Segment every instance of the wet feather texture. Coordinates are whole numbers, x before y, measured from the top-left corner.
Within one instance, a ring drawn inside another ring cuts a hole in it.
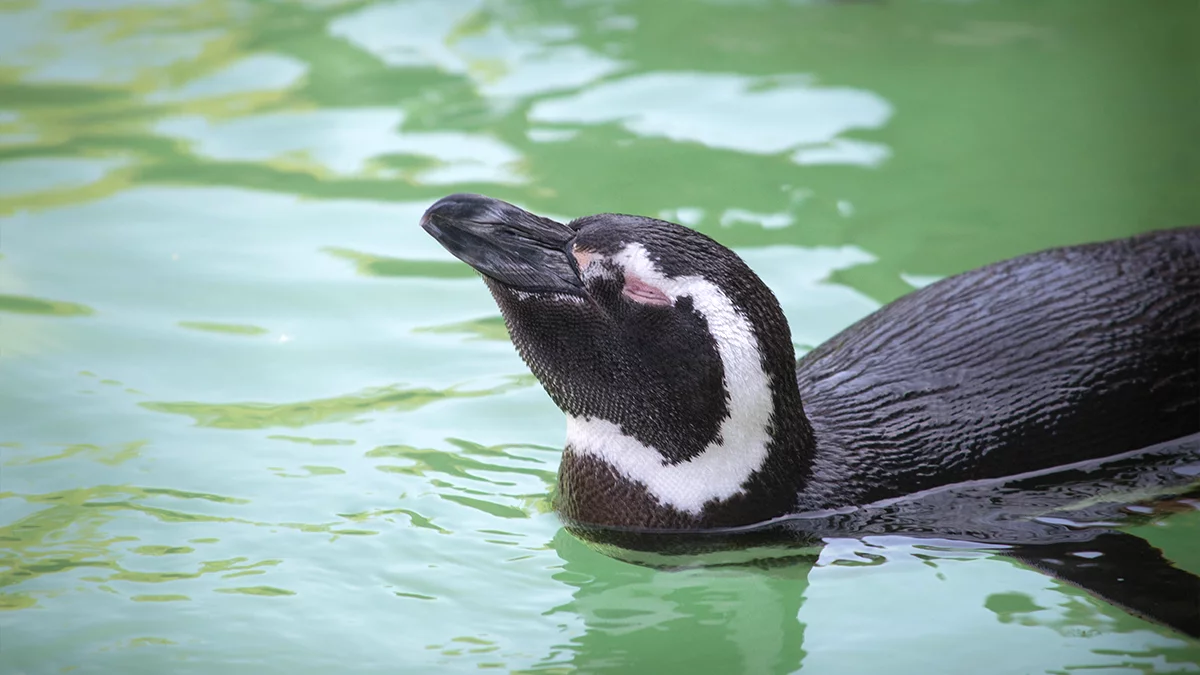
[[[487,249],[507,247],[513,233],[498,226],[468,247],[452,237],[439,240],[484,274],[521,355],[568,418],[567,448],[560,471],[558,507],[565,517],[592,525],[662,528],[742,526],[799,511],[856,506],[963,481],[1006,476],[1131,451],[1200,431],[1200,228],[1185,228],[1121,240],[1034,253],[948,278],[902,298],[844,330],[796,363],[789,328],[773,294],[736,254],[706,236],[670,222],[606,213],[560,225],[482,196],[455,195],[448,210],[434,204],[425,219],[466,220],[470,229],[502,212],[554,242],[569,238],[570,279],[549,279],[569,266],[558,261],[541,268],[518,252],[499,267]],[[511,265],[525,268],[545,286],[580,284],[581,303],[511,287]],[[645,303],[627,296],[629,283],[661,292],[671,303]],[[483,215],[471,215],[473,199]]]

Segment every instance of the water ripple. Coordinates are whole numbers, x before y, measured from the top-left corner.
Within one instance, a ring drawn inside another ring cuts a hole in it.
[[[372,413],[390,411],[394,412],[414,410],[431,403],[448,399],[486,397],[529,386],[533,381],[531,376],[512,376],[503,384],[491,388],[472,390],[451,389],[405,388],[397,385],[367,389],[355,394],[324,399],[278,404],[255,402],[222,404],[213,403],[149,401],[138,403],[142,407],[152,411],[193,417],[197,426],[227,429],[262,429],[274,427],[296,428],[337,421],[362,420],[363,416]]]

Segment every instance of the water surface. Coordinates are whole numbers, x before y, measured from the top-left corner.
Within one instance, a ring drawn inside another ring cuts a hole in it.
[[[1200,646],[1000,557],[899,538],[831,539],[814,565],[657,571],[604,557],[565,533],[548,507],[564,422],[515,354],[483,284],[416,226],[424,207],[447,192],[480,191],[555,217],[614,210],[676,219],[735,247],[779,294],[801,352],[889,300],[942,276],[1027,251],[1200,221],[1198,3],[1117,1],[973,2],[898,0],[879,2],[508,0],[196,0],[9,0],[0,8],[0,605],[0,672],[171,673],[530,671],[908,673],[1200,672]],[[1182,504],[1178,515],[1139,530],[1181,567],[1200,573],[1200,514]]]

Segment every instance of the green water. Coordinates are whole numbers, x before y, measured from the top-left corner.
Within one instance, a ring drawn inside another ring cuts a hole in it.
[[[559,218],[611,210],[669,217],[696,227],[740,251],[778,293],[803,350],[892,298],[937,277],[1026,251],[1200,221],[1200,4],[1192,0],[829,3],[772,1],[200,0],[3,0],[0,15],[0,609],[0,673],[25,673],[636,672],[787,673],[1200,672],[1200,647],[1049,578],[984,553],[933,550],[907,539],[832,540],[817,562],[776,569],[648,570],[603,557],[568,536],[548,508],[564,421],[515,355],[484,285],[416,226],[422,209],[447,192],[480,191]],[[1140,531],[1181,566],[1200,573],[1200,512],[1186,512]]]

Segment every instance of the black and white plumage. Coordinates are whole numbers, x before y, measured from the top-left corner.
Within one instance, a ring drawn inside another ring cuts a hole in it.
[[[1079,586],[1134,613],[1200,638],[1200,577],[1175,567],[1147,542],[1115,528],[1117,521],[1153,511],[1156,501],[1200,495],[1200,226],[1157,232],[1126,239],[1041,251],[950,277],[901,298],[856,323],[796,361],[787,322],[772,292],[736,254],[700,233],[672,223],[637,216],[601,214],[562,224],[481,195],[451,195],[433,204],[421,225],[449,250],[481,273],[499,306],[518,351],[568,420],[555,506],[571,530],[592,541],[640,551],[690,552],[788,541],[807,547],[826,537],[895,533],[1001,544],[1005,555]]]
[[[567,418],[566,447],[559,473],[558,511],[570,521],[596,526],[677,530],[751,525],[794,512],[851,507],[963,481],[1007,476],[1121,453],[1200,432],[1200,227],[1165,231],[1117,241],[1048,250],[997,263],[938,282],[887,305],[796,361],[786,320],[772,292],[735,253],[697,232],[671,222],[605,213],[561,224],[497,200],[477,195],[451,195],[431,206],[422,225],[451,252],[482,272],[520,353]]]
[[[481,272],[499,306],[517,349],[568,419],[557,506],[565,518],[590,525],[645,528],[697,528],[747,525],[804,510],[848,507],[971,479],[999,477],[1122,453],[1200,431],[1200,228],[1183,228],[1126,239],[1034,253],[954,276],[886,305],[796,361],[790,331],[774,295],[734,252],[692,229],[647,217],[607,214],[583,217],[566,226],[488,197],[455,194],[432,205],[421,224],[449,250]]]

